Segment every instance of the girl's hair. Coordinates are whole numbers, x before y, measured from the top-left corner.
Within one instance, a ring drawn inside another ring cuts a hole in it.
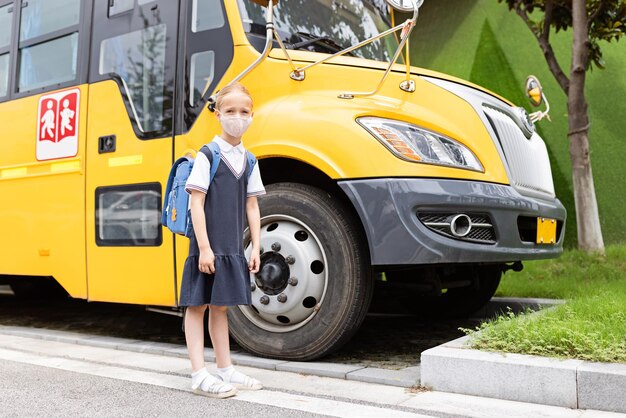
[[[237,82],[229,85],[220,90],[217,96],[215,105],[218,110],[220,109],[224,97],[230,93],[235,92],[239,92],[243,93],[249,97],[252,102],[252,97],[246,87],[241,84]]]

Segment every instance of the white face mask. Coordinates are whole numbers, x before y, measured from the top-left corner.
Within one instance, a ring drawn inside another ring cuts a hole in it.
[[[227,134],[233,137],[240,138],[246,132],[250,125],[252,121],[252,117],[245,118],[234,116],[220,116],[220,121],[223,131]]]

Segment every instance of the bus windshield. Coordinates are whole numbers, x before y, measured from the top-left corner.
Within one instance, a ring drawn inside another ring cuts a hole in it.
[[[384,0],[284,0],[275,6],[274,19],[276,29],[287,49],[299,49],[327,53],[334,53],[349,47],[391,28],[388,6]],[[265,9],[249,0],[238,0],[245,29],[249,36],[265,36]],[[351,55],[379,61],[389,61],[398,43],[392,34],[353,51]]]

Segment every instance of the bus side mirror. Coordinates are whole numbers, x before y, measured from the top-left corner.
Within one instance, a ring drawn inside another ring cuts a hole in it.
[[[423,4],[424,0],[387,0],[387,3],[393,8],[399,11],[404,12],[414,12],[415,9],[419,9]],[[252,0],[255,1],[257,0]]]
[[[544,118],[550,119],[549,115],[550,107],[548,100],[545,96],[541,85],[537,77],[531,75],[527,77],[525,85],[525,93],[532,105],[536,107],[540,106],[544,102],[546,107],[544,111],[539,110],[530,114],[529,116],[532,123],[536,123]]]
[[[264,7],[267,7],[269,2],[268,0],[251,0],[255,3],[260,5]],[[275,6],[279,1],[280,0],[275,0],[273,2]]]
[[[527,78],[525,86],[525,92],[531,104],[535,107],[537,107],[541,105],[543,101],[543,92],[542,87],[537,77],[531,75]]]

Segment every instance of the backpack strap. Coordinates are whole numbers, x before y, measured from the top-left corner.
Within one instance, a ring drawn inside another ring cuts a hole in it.
[[[203,146],[200,150],[207,158],[210,164],[210,171],[209,184],[211,183],[217,171],[221,158],[221,154],[219,146],[216,142],[213,141],[208,144]]]
[[[253,154],[246,150],[247,164],[246,168],[247,174],[247,178],[249,179],[250,178],[253,171],[254,167],[257,162],[256,158]]]

